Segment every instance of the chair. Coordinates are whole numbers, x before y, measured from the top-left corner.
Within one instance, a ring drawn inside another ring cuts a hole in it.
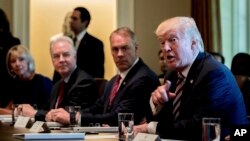
[[[250,77],[243,75],[235,75],[235,77],[237,81],[239,87],[243,95],[244,100],[248,114],[249,116],[250,114]]]
[[[237,54],[233,57],[231,66],[231,70],[234,75],[245,75],[249,77],[250,77],[250,55],[247,53],[239,53]]]
[[[101,97],[104,92],[106,84],[107,84],[108,80],[104,78],[95,78],[96,83],[98,88],[99,97]]]
[[[233,57],[231,66],[231,70],[237,81],[239,87],[243,95],[244,100],[248,114],[249,116],[250,114],[250,55],[247,53],[238,53]]]

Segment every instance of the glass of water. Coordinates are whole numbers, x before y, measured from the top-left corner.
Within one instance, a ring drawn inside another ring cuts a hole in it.
[[[70,117],[70,126],[73,127],[80,127],[81,125],[81,116],[80,109],[81,111],[81,106],[68,106],[68,110]]]
[[[209,118],[206,117],[202,119],[202,141],[220,141],[221,129],[220,118],[213,118],[209,117]]]
[[[134,113],[118,113],[118,118],[119,134],[119,141],[132,141],[134,138],[133,125],[134,127]]]
[[[17,117],[20,116],[22,116],[22,104],[12,104],[12,108],[11,106],[12,110],[12,124],[14,125],[15,122]]]

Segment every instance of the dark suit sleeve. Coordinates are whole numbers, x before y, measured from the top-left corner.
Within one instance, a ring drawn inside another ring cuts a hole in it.
[[[96,83],[93,80],[89,79],[85,79],[87,80],[83,80],[75,86],[74,85],[74,89],[69,93],[68,100],[68,105],[81,105],[81,107],[82,109],[90,107],[97,99],[98,96],[97,87]]]
[[[244,109],[239,109],[239,107],[245,107],[242,104],[242,98],[239,91],[235,86],[235,81],[230,74],[230,73],[222,69],[215,69],[204,74],[202,72],[197,80],[196,84],[184,83],[187,85],[184,89],[189,92],[184,96],[186,100],[183,104],[184,109],[182,112],[181,119],[173,124],[172,117],[166,117],[160,121],[157,127],[157,131],[162,138],[188,139],[195,139],[200,140],[202,128],[201,123],[202,117],[221,117],[224,123],[225,124],[230,126],[231,123],[238,124],[243,122],[236,119],[244,119]],[[222,137],[229,133],[222,132]],[[242,116],[239,118],[235,117],[237,116]]]
[[[108,124],[111,126],[117,126],[118,122],[118,118],[117,116],[119,112],[132,112],[134,111],[136,116],[134,117],[135,123],[135,125],[139,123],[145,116],[150,111],[149,101],[150,95],[151,97],[151,93],[159,84],[158,78],[157,80],[152,79],[148,77],[140,77],[142,78],[135,79],[133,83],[122,90],[123,95],[120,99],[120,101],[116,101],[116,103],[114,103],[113,109],[110,110],[110,112],[104,113],[95,114],[95,110],[92,106],[86,113],[86,111],[82,113],[82,120],[81,118],[82,125],[88,125],[88,123],[95,123]],[[105,101],[105,96],[103,96],[103,101]],[[106,101],[107,99],[109,97],[106,97]]]
[[[103,44],[100,40],[99,42],[96,42],[96,51],[94,52],[94,56],[97,58],[93,58],[93,62],[91,63],[95,64],[94,68],[92,73],[94,74],[93,76],[97,78],[103,78],[104,76],[104,61],[105,63],[104,48]]]

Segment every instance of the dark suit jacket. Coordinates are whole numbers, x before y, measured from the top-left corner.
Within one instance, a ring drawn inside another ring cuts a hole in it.
[[[6,64],[6,56],[8,51],[12,46],[20,44],[20,40],[19,39],[12,36],[11,33],[5,33],[0,32],[0,85],[0,93],[4,93],[4,92],[8,91],[8,89],[11,84],[8,84],[12,79],[13,78],[9,75]],[[8,100],[8,96],[3,94],[0,94],[0,107],[4,108],[5,107],[6,107],[9,101]]]
[[[95,78],[103,78],[104,76],[104,54],[103,45],[102,41],[101,41],[88,33],[86,33],[82,39],[79,45],[77,52],[77,66],[81,69],[82,69],[89,74]]]
[[[134,113],[134,121],[135,125],[139,124],[142,119],[147,115],[151,114],[149,103],[149,99],[151,95],[151,93],[156,87],[160,85],[157,75],[145,65],[141,59],[133,67],[129,72],[121,84],[117,94],[114,99],[113,103],[110,107],[108,106],[110,94],[111,94],[112,87],[114,83],[117,76],[115,76],[109,81],[107,85],[104,93],[102,97],[96,101],[94,105],[82,111],[82,120],[81,118],[82,125],[87,125],[91,123],[109,124],[111,126],[118,126],[118,112],[130,112]]]
[[[229,135],[229,127],[237,125],[241,125],[248,124],[246,111],[243,100],[242,95],[233,75],[227,67],[218,62],[212,58],[212,56],[205,53],[199,53],[193,64],[190,69],[185,82],[183,91],[181,99],[179,118],[176,122],[173,122],[172,115],[172,101],[165,103],[165,106],[159,114],[160,119],[157,127],[157,131],[161,138],[169,138],[189,140],[201,140],[202,130],[202,126],[201,121],[202,117],[217,117],[221,118],[221,139],[224,139],[225,135]]]
[[[71,105],[77,105],[81,106],[82,109],[86,108],[92,105],[96,100],[98,96],[97,86],[94,79],[88,74],[82,70],[76,68],[70,77],[69,82],[65,84],[65,88],[64,95],[63,99],[59,107],[63,107]],[[54,84],[51,92],[51,96],[49,101],[48,108],[44,110],[38,110],[36,117],[35,115],[36,120],[44,120],[45,116],[47,113],[49,109],[53,109],[55,108],[55,104],[58,96],[57,94],[59,87],[60,81],[59,81],[55,84]]]

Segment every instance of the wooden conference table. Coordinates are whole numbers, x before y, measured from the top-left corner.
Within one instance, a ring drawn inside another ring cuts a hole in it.
[[[8,123],[1,123],[0,121],[0,141],[20,141],[20,140],[13,137],[13,134],[22,133],[30,133],[29,129],[25,128],[15,128]],[[98,134],[89,134],[85,135],[85,138],[87,138],[83,141],[117,141],[118,139],[113,137],[117,135],[114,133],[100,133]],[[53,130],[50,132],[55,133],[59,133],[62,131],[58,130]],[[112,136],[112,138],[107,138],[105,137],[110,137],[108,136]],[[105,138],[102,138],[103,137]]]

